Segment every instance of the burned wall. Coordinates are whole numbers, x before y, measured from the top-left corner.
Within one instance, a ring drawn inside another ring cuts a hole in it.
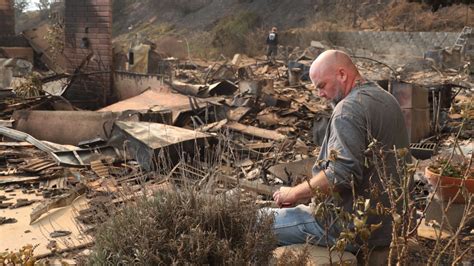
[[[96,109],[107,104],[108,97],[110,96],[111,79],[112,51],[111,35],[112,31],[112,0],[65,0],[65,46],[64,53],[69,63],[66,70],[70,73],[76,73],[71,86],[66,92],[65,97],[71,101],[74,105],[84,108],[91,109]]]
[[[115,71],[113,76],[115,91],[118,100],[122,101],[136,96],[140,94],[149,89],[159,92],[163,92],[172,93],[171,89],[167,86],[164,85],[164,77],[160,75],[146,74],[140,74]]]
[[[14,0],[0,0],[0,36],[14,36],[15,34],[15,15],[13,5]]]

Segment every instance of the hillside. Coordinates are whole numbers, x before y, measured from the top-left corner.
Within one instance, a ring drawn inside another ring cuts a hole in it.
[[[224,18],[244,12],[251,12],[259,18],[258,26],[267,27],[274,25],[280,28],[287,29],[298,27],[307,27],[316,24],[323,30],[332,29],[362,29],[379,30],[383,28],[395,30],[414,31],[455,31],[461,29],[466,24],[471,24],[474,20],[473,5],[467,18],[468,5],[457,4],[447,7],[443,7],[434,12],[430,6],[404,0],[368,0],[362,1],[340,0],[333,1],[323,0],[301,0],[297,1],[287,0],[272,1],[264,0],[222,0],[216,1],[208,0],[146,1],[124,0],[115,0],[114,5],[114,11],[116,15],[114,26],[114,34],[125,34],[130,26],[135,27],[148,23],[156,24],[165,23],[176,29],[197,30],[210,30]]]
[[[116,47],[128,47],[133,40],[157,42],[165,36],[186,41],[186,48],[196,57],[214,57],[223,54],[229,56],[237,52],[252,55],[261,54],[263,47],[263,37],[270,27],[276,26],[281,33],[296,32],[300,34],[306,32],[325,31],[460,31],[465,25],[474,26],[474,5],[454,4],[447,6],[436,5],[436,12],[434,6],[418,3],[431,1],[395,0],[366,0],[362,1],[344,0],[280,0],[276,1],[266,0],[164,0],[160,1],[150,0],[114,0],[113,5],[114,22],[113,31]],[[29,12],[17,19],[17,30],[21,31],[41,23],[40,13]],[[469,1],[450,1],[452,2],[470,2]]]
[[[368,0],[362,1],[340,0],[333,1],[323,0],[301,0],[297,1],[287,0],[272,1],[266,0],[194,0],[157,1],[115,0],[114,5],[115,17],[113,31],[118,43],[136,38],[155,41],[164,35],[173,35],[187,38],[192,53],[202,57],[222,54],[229,55],[235,52],[242,52],[250,55],[261,53],[262,42],[261,38],[270,27],[277,26],[280,32],[299,31],[351,31],[358,30],[379,31],[383,30],[398,31],[459,31],[466,25],[474,26],[474,5],[456,4],[445,7],[439,6],[436,12],[428,5],[405,0]]]

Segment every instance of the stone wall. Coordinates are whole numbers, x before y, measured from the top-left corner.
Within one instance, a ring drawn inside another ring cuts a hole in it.
[[[314,32],[292,33],[282,35],[280,39],[287,44],[304,48],[310,45],[311,40],[325,42],[329,45],[343,47],[349,51],[353,55],[365,56],[382,55],[393,55],[395,60],[398,57],[423,57],[424,52],[437,46],[444,47],[452,46],[460,32],[382,32],[357,31],[351,32],[324,32],[312,31]]]

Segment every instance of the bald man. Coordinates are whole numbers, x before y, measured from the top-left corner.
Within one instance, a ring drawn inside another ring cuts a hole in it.
[[[309,201],[316,189],[331,197],[335,191],[341,198],[337,200],[332,199],[336,205],[343,207],[348,212],[353,212],[353,199],[360,197],[371,200],[371,205],[375,206],[378,202],[389,208],[389,203],[376,171],[371,167],[366,167],[364,153],[369,143],[376,138],[387,150],[395,148],[409,148],[408,136],[400,106],[394,97],[374,83],[363,78],[349,56],[344,51],[330,50],[321,54],[312,64],[310,70],[310,77],[320,96],[330,101],[334,107],[317,162],[313,167],[313,178],[294,187],[283,187],[276,191],[273,196],[276,203],[283,208],[270,210],[275,213],[274,231],[281,245],[285,245],[309,242],[324,246],[333,245],[342,229],[338,223],[337,216],[327,217],[330,222],[330,226],[320,221],[315,220],[310,207],[305,205],[300,205],[290,208],[285,207],[294,206],[299,202]],[[391,239],[391,219],[387,216],[370,216],[366,223],[375,224],[382,222],[382,226],[371,234],[369,241],[369,247],[380,247],[389,246]],[[399,178],[395,167],[396,163],[394,156],[388,155],[386,161],[388,173],[395,180]],[[347,245],[346,250],[356,253],[362,243],[358,243]],[[378,187],[382,194],[374,198],[369,189]],[[327,225],[330,230],[329,237],[325,235]],[[335,159],[330,157],[331,151],[337,155]]]

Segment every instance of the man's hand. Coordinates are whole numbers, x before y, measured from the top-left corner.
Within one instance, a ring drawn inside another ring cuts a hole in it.
[[[320,172],[312,177],[311,180],[301,183],[294,187],[280,187],[280,189],[273,194],[274,200],[279,207],[290,207],[295,205],[299,203],[308,202],[312,197],[314,192],[314,188],[317,188],[324,193],[328,193],[329,188],[329,184],[326,176],[324,172],[320,170]]]
[[[280,187],[275,193],[274,191],[273,198],[274,200],[279,207],[288,207],[293,206],[296,202],[297,199],[295,198],[294,187]]]

